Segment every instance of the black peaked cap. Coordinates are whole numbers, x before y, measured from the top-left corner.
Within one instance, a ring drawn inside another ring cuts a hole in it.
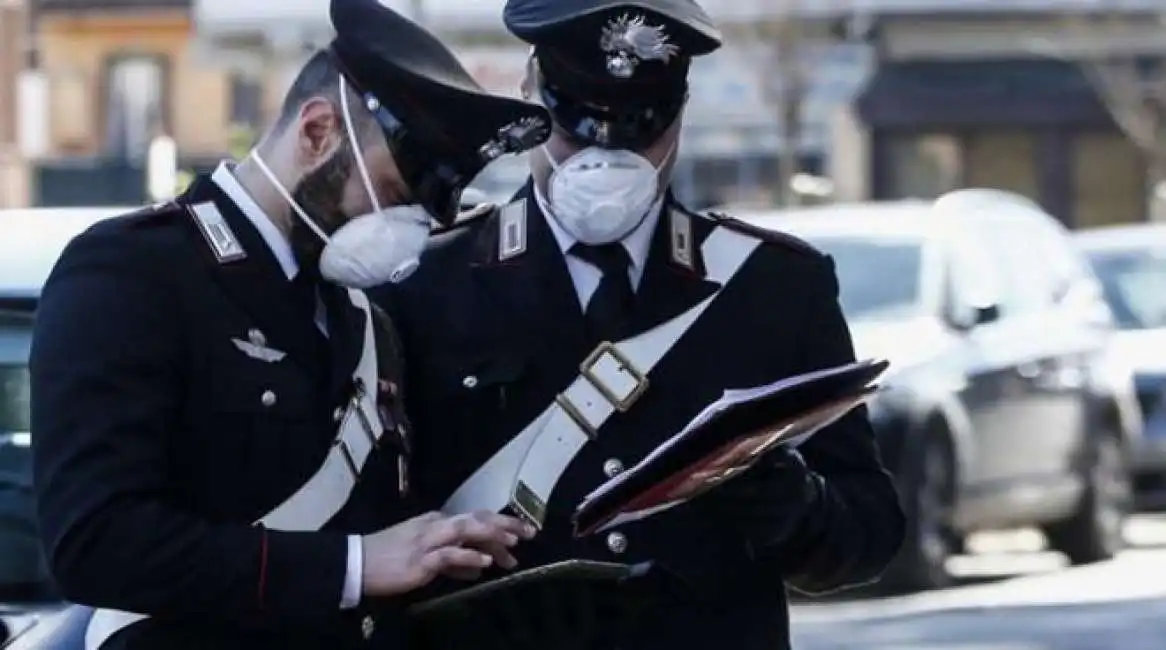
[[[396,117],[412,135],[413,141],[425,143],[427,159],[454,166],[463,175],[473,177],[493,158],[480,156],[482,148],[498,138],[500,130],[516,124],[549,124],[549,116],[544,108],[534,103],[489,93],[474,80],[450,50],[426,29],[375,0],[331,0],[330,15],[336,34],[330,48],[349,82],[361,93],[370,94]],[[518,140],[510,143],[514,149],[529,149],[545,140],[545,130],[517,132]]]
[[[722,45],[721,34],[708,14],[693,0],[508,0],[504,10],[504,22],[511,33],[533,46],[544,78],[577,100],[597,103],[617,108],[624,105],[649,103],[652,98],[669,103],[687,92],[687,69],[692,58],[713,52]],[[659,42],[670,51],[665,61],[655,58],[636,44],[651,44],[660,36],[665,40]]]

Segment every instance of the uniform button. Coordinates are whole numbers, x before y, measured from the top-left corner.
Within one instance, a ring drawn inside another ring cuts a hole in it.
[[[273,406],[277,400],[277,396],[272,390],[268,390],[263,392],[261,396],[261,402],[264,406],[269,407]]]
[[[616,554],[623,554],[627,549],[628,541],[625,535],[619,532],[612,532],[607,537],[606,542],[610,551]]]
[[[604,462],[603,467],[603,472],[608,478],[612,478],[624,471],[624,465],[619,459],[613,458]]]
[[[364,639],[369,640],[373,635],[375,631],[375,622],[371,616],[365,616],[361,622],[361,632]]]
[[[478,377],[471,375],[464,377],[462,382],[463,386],[468,389],[474,389],[478,384]]]
[[[334,422],[340,422],[343,417],[344,413],[344,408],[338,407],[333,410],[332,418]]]

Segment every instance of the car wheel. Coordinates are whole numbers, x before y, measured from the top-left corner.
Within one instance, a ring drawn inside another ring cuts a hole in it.
[[[899,487],[907,518],[906,530],[903,543],[898,554],[884,575],[882,586],[897,591],[916,591],[941,588],[951,585],[952,579],[946,567],[947,560],[952,554],[952,540],[957,537],[950,529],[951,514],[955,495],[955,475],[949,443],[944,434],[935,433],[930,435],[913,459],[913,467]]]
[[[1118,440],[1111,435],[1100,436],[1094,441],[1088,464],[1083,472],[1084,492],[1077,510],[1070,518],[1047,527],[1046,535],[1052,548],[1065,554],[1073,565],[1087,564],[1112,559],[1124,546],[1123,529],[1132,504],[1132,486],[1126,454]]]

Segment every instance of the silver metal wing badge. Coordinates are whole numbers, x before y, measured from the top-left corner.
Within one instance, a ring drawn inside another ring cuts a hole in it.
[[[673,56],[679,55],[679,46],[669,43],[670,37],[664,33],[664,27],[646,25],[643,15],[633,16],[626,14],[604,26],[600,42],[601,49],[608,54],[606,70],[613,76],[624,79],[632,77],[639,63],[643,61],[659,61],[667,64]]]

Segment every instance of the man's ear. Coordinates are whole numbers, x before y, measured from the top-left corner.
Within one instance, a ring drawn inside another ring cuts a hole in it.
[[[313,97],[302,105],[299,116],[297,139],[297,157],[301,167],[307,170],[313,170],[331,157],[339,147],[342,141],[341,132],[341,117],[337,108],[332,102],[323,97]]]
[[[528,58],[523,77],[519,85],[519,91],[522,99],[529,101],[534,96],[538,81],[538,66],[537,61],[532,51]]]

